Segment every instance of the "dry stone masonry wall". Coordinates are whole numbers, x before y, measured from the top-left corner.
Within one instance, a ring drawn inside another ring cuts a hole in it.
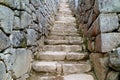
[[[72,9],[74,13],[73,13],[76,17],[77,19],[78,29],[83,32],[83,36],[86,38],[85,41],[87,48],[91,53],[90,56],[90,58],[93,64],[95,74],[98,79],[99,80],[119,80],[120,62],[120,4],[120,0],[69,0],[71,8]]]
[[[45,35],[46,37],[49,32],[49,30],[53,24],[54,18],[57,8],[58,0],[0,0],[0,80],[26,80],[29,76],[30,67],[32,59],[32,55],[40,48],[37,47],[36,49],[36,46],[42,46],[42,40]]]

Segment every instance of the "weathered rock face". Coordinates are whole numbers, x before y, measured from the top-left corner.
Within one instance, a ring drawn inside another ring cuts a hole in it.
[[[39,42],[41,38],[49,33],[49,29],[53,24],[54,18],[57,8],[57,0],[51,0],[47,1],[41,0],[0,0],[0,40],[0,80],[11,80],[15,79],[16,80],[25,80],[29,77],[29,73],[31,68],[32,55],[34,51],[35,52],[39,50],[39,48],[34,48],[34,46],[40,46]]]

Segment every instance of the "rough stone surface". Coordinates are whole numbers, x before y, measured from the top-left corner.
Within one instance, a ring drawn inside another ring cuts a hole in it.
[[[41,47],[39,49],[40,43],[38,42],[42,42],[43,44],[43,39],[40,38],[42,38],[47,34],[49,33],[49,28],[54,25],[53,24],[55,13],[57,9],[57,5],[56,0],[47,0],[49,1],[43,0],[0,0],[0,40],[0,62],[0,80],[25,80],[30,76],[26,76],[30,74],[30,65],[32,57],[32,53],[36,52],[41,50]]]
[[[117,71],[120,71],[120,48],[117,48],[117,49],[110,52],[109,53],[109,58],[110,64],[109,64],[111,68],[112,68]]]
[[[102,52],[106,52],[110,51],[116,47],[120,44],[120,36],[119,38],[120,34],[118,33],[105,33],[103,34],[102,34],[98,36],[97,35],[95,46],[96,44],[95,49],[97,51]]]
[[[32,55],[30,50],[27,50],[23,48],[24,49],[16,49],[16,59],[14,63],[13,62],[13,66],[12,69],[14,73],[13,75],[17,78],[18,78],[24,74],[30,71],[30,68],[32,59]]]
[[[118,0],[114,1],[108,0],[98,0],[99,4],[98,2],[99,8],[99,10],[102,12],[120,12],[120,5],[117,4],[120,4],[120,1]]]
[[[31,16],[26,12],[21,12],[21,17],[20,15],[21,21],[20,22],[21,28],[25,28],[28,27],[31,22]]]
[[[0,47],[0,51],[4,50],[5,49],[10,46],[9,38],[0,30],[0,45],[1,43]]]
[[[26,47],[27,43],[27,39],[26,38],[25,33],[19,31],[15,31],[11,33],[13,34],[10,35],[11,44],[15,47]]]
[[[37,32],[33,29],[27,29],[27,45],[32,46],[32,45],[36,45],[37,37]]]
[[[1,16],[0,17],[0,28],[2,28],[6,33],[10,34],[11,33],[13,28],[13,24],[14,14],[12,10],[7,7],[0,5],[0,15],[3,15]]]

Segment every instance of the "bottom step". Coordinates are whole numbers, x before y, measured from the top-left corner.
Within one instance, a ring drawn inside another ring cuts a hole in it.
[[[35,76],[30,78],[30,80],[94,80],[93,76],[88,74],[82,73],[80,74],[73,74],[62,76],[61,75],[57,76],[48,76],[50,75],[46,76],[48,75],[44,76]]]
[[[55,62],[42,61],[40,62],[34,62],[32,66],[33,70],[36,72],[43,73],[41,72],[47,73],[58,74],[62,74],[66,75],[71,74],[82,73],[91,71],[91,67],[92,68],[90,64],[90,63],[87,62],[83,63],[61,63],[57,62],[53,61]]]

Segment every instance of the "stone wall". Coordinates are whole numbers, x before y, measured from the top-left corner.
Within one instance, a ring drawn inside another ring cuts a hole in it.
[[[69,0],[71,7],[74,13],[72,13],[76,16],[77,20],[78,28],[83,34],[83,37],[85,37],[85,43],[88,50],[91,54],[90,53],[90,58],[93,64],[94,69],[96,76],[98,80],[119,80],[120,62],[120,25],[120,0],[80,0],[76,1],[74,0]],[[77,4],[79,5],[74,5]],[[76,8],[77,6],[77,10]]]
[[[42,45],[44,37],[45,35],[46,37],[49,32],[49,30],[53,24],[54,18],[57,8],[58,0],[0,0],[0,80],[25,80],[29,77],[29,73],[31,69],[30,65],[31,65],[32,58],[35,53],[36,52],[40,50],[40,47]],[[40,46],[39,47],[35,47],[38,46]]]

